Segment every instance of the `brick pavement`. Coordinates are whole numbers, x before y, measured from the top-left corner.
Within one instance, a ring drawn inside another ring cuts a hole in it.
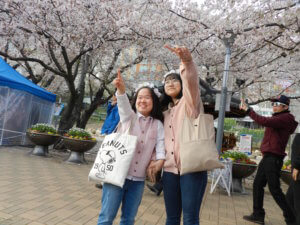
[[[91,166],[92,155],[87,156],[88,165],[75,165],[66,163],[62,160],[67,154],[59,154],[50,150],[50,155],[48,158],[29,155],[31,148],[11,147],[0,147],[0,225],[95,225],[97,220],[100,208],[101,190],[95,188],[94,184],[87,180],[88,173]],[[252,205],[252,200],[251,189],[246,190],[251,193],[248,195],[233,194],[230,198],[222,191],[217,190],[214,194],[209,194],[207,189],[203,202],[201,210],[201,225],[240,225],[253,224],[242,221],[242,216],[250,213]],[[136,225],[163,225],[165,221],[165,213],[163,197],[157,197],[146,188],[143,198],[136,220]],[[269,194],[266,194],[265,202],[266,212],[266,225],[284,225],[282,213]],[[120,214],[119,212],[115,224],[118,224]]]

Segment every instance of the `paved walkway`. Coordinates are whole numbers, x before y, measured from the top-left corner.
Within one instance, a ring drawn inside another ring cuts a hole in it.
[[[88,156],[89,165],[79,165],[67,164],[63,160],[67,155],[62,153],[58,154],[50,150],[50,157],[41,157],[29,155],[31,148],[11,147],[0,147],[0,225],[96,225],[97,219],[100,208],[101,190],[95,188],[94,183],[88,182],[87,178],[93,156]],[[242,221],[242,215],[250,213],[252,205],[251,189],[247,189],[250,195],[243,195],[235,194],[230,198],[223,192],[218,190],[213,194],[208,193],[209,183],[204,199],[201,210],[201,225],[234,225],[253,224]],[[138,212],[136,223],[138,225],[163,225],[165,221],[165,213],[163,197],[157,197],[147,189],[145,189],[143,200]],[[284,225],[282,213],[268,192],[265,199],[266,215],[266,225]],[[118,224],[120,214],[114,224]]]

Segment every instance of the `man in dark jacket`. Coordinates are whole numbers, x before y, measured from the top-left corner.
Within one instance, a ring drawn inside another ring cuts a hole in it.
[[[289,188],[286,195],[287,200],[293,211],[296,216],[296,221],[298,222],[295,224],[300,224],[300,177],[299,173],[300,167],[300,133],[297,133],[293,141],[291,149],[292,149],[291,161],[292,169],[292,176],[293,180],[289,187]]]
[[[242,100],[241,109],[245,110],[252,119],[257,123],[265,127],[265,132],[261,146],[261,150],[263,157],[258,166],[257,173],[254,180],[253,187],[253,212],[251,215],[242,217],[246,220],[260,224],[264,224],[265,211],[263,207],[264,193],[264,187],[268,184],[271,194],[276,202],[282,210],[287,224],[295,224],[295,216],[291,208],[288,204],[280,186],[280,173],[283,163],[283,159],[285,156],[285,150],[289,137],[295,130],[298,124],[295,120],[293,115],[289,111],[289,105],[290,101],[288,97],[282,95],[272,101],[273,113],[272,117],[264,117],[257,114]]]

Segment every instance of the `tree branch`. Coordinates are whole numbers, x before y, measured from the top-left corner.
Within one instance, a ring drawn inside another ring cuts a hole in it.
[[[64,77],[65,75],[65,74],[61,72],[54,69],[46,64],[41,60],[35,58],[27,57],[15,57],[11,56],[4,52],[0,51],[0,55],[1,55],[10,59],[10,60],[17,61],[23,61],[36,62],[38,63],[45,68],[50,71],[60,76]]]
[[[210,28],[205,24],[202,22],[200,22],[196,20],[190,19],[182,15],[177,13],[174,11],[169,9],[168,11],[178,16],[179,17],[189,21],[201,24],[203,27],[204,25],[205,30],[206,29]]]
[[[288,48],[282,46],[271,41],[264,39],[264,41],[275,46],[284,50],[290,51],[296,48],[296,46],[300,44],[300,41],[295,43],[295,46]]]
[[[58,70],[64,74],[66,74],[66,72],[59,63],[58,60],[57,60],[51,45],[51,39],[49,39],[48,42],[48,49],[50,53],[50,56],[54,63],[58,69]]]

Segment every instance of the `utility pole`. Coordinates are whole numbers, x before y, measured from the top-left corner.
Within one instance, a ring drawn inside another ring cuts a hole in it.
[[[224,122],[226,106],[227,94],[227,89],[228,76],[230,60],[231,52],[231,48],[234,42],[236,35],[231,32],[228,32],[229,35],[230,33],[230,37],[223,38],[222,40],[226,48],[225,63],[224,67],[223,80],[221,94],[220,104],[218,118],[218,123],[217,134],[216,143],[219,154],[221,154],[222,145],[223,137]]]

